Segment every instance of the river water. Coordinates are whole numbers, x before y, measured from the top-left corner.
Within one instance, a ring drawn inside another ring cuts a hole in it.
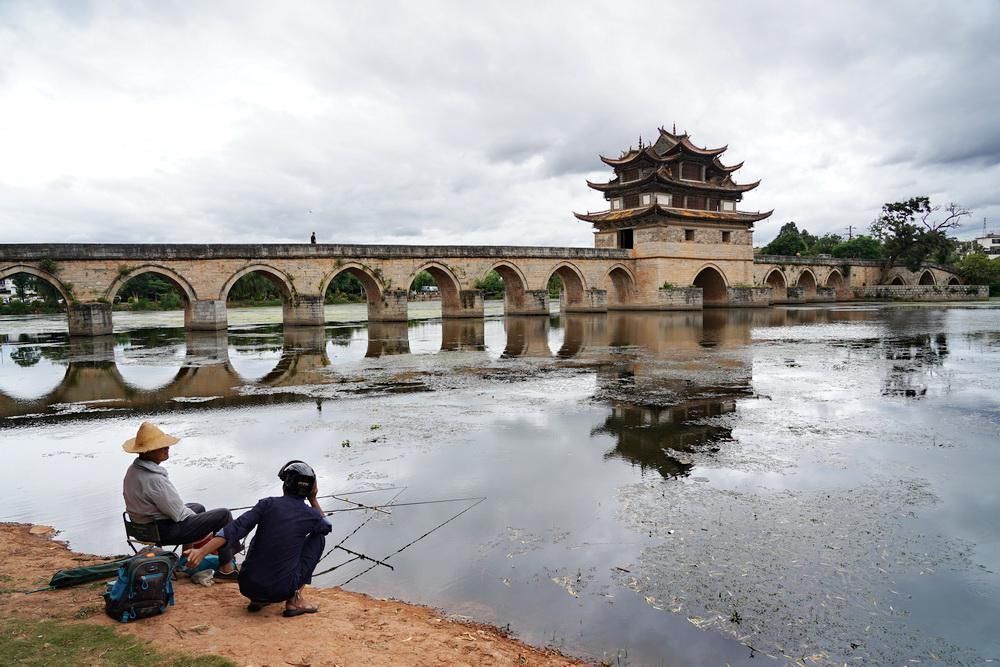
[[[396,569],[375,568],[346,587],[374,595],[433,605],[451,614],[508,627],[525,640],[615,664],[945,664],[979,664],[1000,659],[1000,308],[989,306],[841,306],[503,318],[501,304],[490,304],[486,321],[440,321],[434,303],[414,304],[408,325],[366,324],[361,306],[330,306],[326,328],[280,330],[280,309],[231,310],[229,332],[185,334],[180,313],[115,314],[116,335],[96,340],[68,340],[60,317],[0,318],[0,520],[54,524],[75,550],[124,553],[120,483],[130,458],[119,448],[145,418],[183,439],[166,465],[185,499],[211,506],[242,506],[281,491],[275,472],[287,459],[305,459],[318,470],[322,492],[345,492],[357,502],[384,503],[485,496],[485,501],[390,559]],[[383,558],[472,504],[463,501],[398,507],[389,514],[335,513],[331,546],[368,520],[343,546]],[[340,585],[366,568],[355,561],[315,580],[319,586]],[[336,551],[320,568],[344,562]],[[347,509],[347,504],[328,499],[328,509]]]

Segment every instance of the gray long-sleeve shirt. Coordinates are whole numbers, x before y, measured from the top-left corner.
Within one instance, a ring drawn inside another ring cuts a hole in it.
[[[168,519],[177,523],[195,514],[185,505],[176,489],[169,479],[166,469],[153,462],[137,457],[127,471],[123,483],[123,496],[130,519],[137,523],[150,523],[157,520]]]

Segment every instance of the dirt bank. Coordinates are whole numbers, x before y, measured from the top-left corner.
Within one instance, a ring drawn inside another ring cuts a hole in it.
[[[20,524],[0,524],[0,616],[82,622],[111,626],[153,643],[156,648],[224,656],[239,665],[309,666],[358,665],[571,665],[580,663],[550,651],[530,647],[489,626],[446,620],[433,609],[392,601],[384,601],[337,589],[309,589],[308,598],[321,607],[317,614],[288,619],[280,617],[282,605],[274,605],[255,615],[245,611],[246,602],[233,584],[218,584],[205,589],[182,577],[176,588],[177,604],[162,616],[123,626],[104,616],[100,594],[104,584],[27,595],[17,592],[45,585],[55,570],[100,562],[100,557],[74,553],[43,528]]]

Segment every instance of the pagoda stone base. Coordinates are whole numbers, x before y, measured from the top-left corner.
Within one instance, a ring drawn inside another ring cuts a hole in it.
[[[525,290],[521,298],[518,303],[512,303],[513,299],[509,295],[505,297],[505,315],[550,315],[548,296],[548,290]]]
[[[727,290],[727,303],[711,304],[718,307],[769,307],[771,304],[771,287],[729,287]]]
[[[112,334],[112,309],[110,303],[96,302],[91,303],[71,303],[68,308],[68,327],[70,336],[100,336]]]
[[[478,289],[459,290],[459,297],[457,305],[449,305],[443,302],[442,305],[442,318],[482,318],[484,315],[484,306],[483,291]]]
[[[593,288],[584,290],[581,301],[569,303],[566,298],[566,292],[562,292],[562,298],[560,306],[561,312],[606,312],[608,309],[608,301],[607,290]]]
[[[408,318],[408,296],[407,290],[393,289],[384,291],[381,300],[374,303],[369,302],[369,322],[406,322]]]
[[[185,328],[194,331],[214,331],[225,330],[228,326],[226,306],[226,302],[222,300],[198,300],[190,303],[185,313]]]
[[[324,299],[322,295],[300,295],[296,296],[293,300],[285,301],[283,305],[283,326],[320,326],[325,324]]]

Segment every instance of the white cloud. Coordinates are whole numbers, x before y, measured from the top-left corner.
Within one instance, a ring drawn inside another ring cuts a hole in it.
[[[975,208],[976,232],[983,216],[1000,217],[1000,129],[995,112],[1000,100],[1000,52],[995,39],[1000,7],[987,1],[918,9],[911,3],[701,3],[677,6],[651,3],[302,3],[280,8],[270,3],[144,4],[8,3],[0,7],[0,206],[8,241],[160,241],[305,240],[314,229],[322,241],[590,245],[590,231],[571,211],[603,208],[601,197],[585,188],[584,177],[604,178],[597,153],[612,154],[674,122],[704,145],[729,144],[728,162],[747,161],[737,178],[764,182],[743,201],[745,210],[777,209],[772,220],[758,226],[757,242],[766,242],[784,221],[795,220],[814,234],[867,225],[883,202],[928,193],[941,203],[956,200]]]

